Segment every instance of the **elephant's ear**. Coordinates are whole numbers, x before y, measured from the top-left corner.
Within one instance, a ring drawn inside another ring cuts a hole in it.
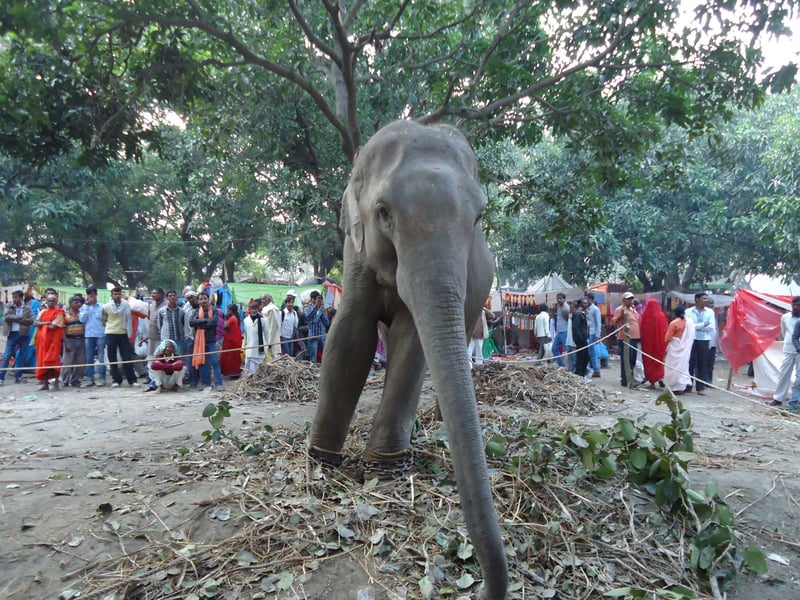
[[[364,233],[364,229],[359,210],[357,197],[352,181],[347,187],[343,195],[342,209],[340,226],[346,235],[350,236],[356,251],[361,252],[363,247]]]

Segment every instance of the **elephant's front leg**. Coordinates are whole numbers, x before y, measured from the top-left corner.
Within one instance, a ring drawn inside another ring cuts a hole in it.
[[[310,440],[309,453],[312,457],[331,464],[338,464],[341,460],[341,453],[355,408],[373,361],[377,342],[377,322],[364,308],[363,303],[344,298],[327,338],[321,367],[319,403],[315,415]]]
[[[378,470],[383,467],[391,471],[410,466],[411,456],[409,449],[411,435],[426,367],[425,358],[413,320],[407,309],[403,307],[394,317],[387,336],[387,354],[388,362],[382,399],[374,420],[372,431],[364,452],[364,458]]]

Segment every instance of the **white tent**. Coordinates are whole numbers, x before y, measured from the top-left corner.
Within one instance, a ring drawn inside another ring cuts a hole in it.
[[[578,299],[583,297],[584,292],[583,288],[573,286],[566,281],[554,271],[540,279],[524,292],[535,294],[537,303],[551,304],[555,302],[558,294],[563,293],[569,301]]]
[[[552,272],[538,280],[535,284],[526,290],[526,293],[545,293],[562,291],[572,289],[572,286],[559,275],[554,272]]]

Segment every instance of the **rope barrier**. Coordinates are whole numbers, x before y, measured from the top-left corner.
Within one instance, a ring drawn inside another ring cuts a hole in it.
[[[692,375],[688,375],[695,385],[698,380],[708,387],[765,408],[773,409],[784,414],[794,414],[789,410],[780,406],[770,406],[759,400],[748,397],[718,386],[710,382],[706,382]],[[79,364],[61,365],[60,368],[77,368],[102,365],[109,366],[112,362],[118,365],[131,364],[145,361],[145,358],[138,358],[126,361],[110,361],[98,364],[93,362]],[[582,348],[561,353],[560,357],[566,357],[603,342],[618,333],[624,327],[620,327]],[[636,347],[623,340],[623,344],[630,348],[634,348],[643,355],[673,371],[679,371],[661,360],[643,351],[640,347]],[[258,345],[205,352],[204,355],[219,354],[234,352],[239,353],[243,350],[258,348]],[[318,335],[292,339],[277,344],[301,342],[324,337],[324,335]],[[533,359],[525,361],[526,364],[544,362],[552,362],[554,358]],[[0,369],[0,372],[17,371],[17,366]],[[37,367],[20,367],[19,370],[30,371]],[[676,395],[670,388],[664,388],[676,399]],[[176,353],[176,356],[188,357],[192,355]],[[268,348],[273,348],[276,344],[264,345]]]
[[[121,365],[139,363],[147,359],[138,357],[136,359],[115,361],[113,360],[103,361],[99,363],[86,363],[62,365],[53,368],[77,368],[93,366],[109,366],[112,364]],[[258,344],[253,346],[244,346],[236,348],[225,349],[203,352],[203,356],[235,352],[239,353],[244,350],[259,348]],[[310,336],[299,338],[295,338],[275,344],[264,344],[265,349],[269,349],[275,346],[279,346],[284,343],[292,343],[325,337],[325,335]],[[26,371],[36,370],[37,366],[32,366],[18,367],[14,366],[12,367],[0,368],[0,372],[7,372],[19,370]],[[176,348],[175,357],[188,357],[192,354],[183,354]]]
[[[723,392],[729,395],[764,408],[772,409],[785,414],[794,414],[790,411],[780,406],[771,406],[760,400],[745,396],[703,380],[690,374],[686,373],[692,381],[694,385],[699,381],[707,387]],[[674,372],[678,372],[679,370],[666,364],[665,362],[645,352],[636,346],[637,351],[641,352],[641,354],[660,364]],[[678,396],[669,388],[665,388],[675,399]],[[635,347],[625,342],[623,342],[629,347]]]

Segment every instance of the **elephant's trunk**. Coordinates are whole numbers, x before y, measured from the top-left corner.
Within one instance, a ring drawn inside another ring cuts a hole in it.
[[[466,327],[464,311],[466,288],[466,269],[457,267],[442,278],[442,270],[437,272],[438,277],[420,285],[419,276],[421,269],[416,269],[414,285],[404,286],[403,271],[398,271],[398,291],[412,312],[440,404],[448,437],[465,520],[484,576],[484,596],[491,600],[505,600],[508,580],[505,551],[496,513],[486,464],[485,453],[466,343]]]

